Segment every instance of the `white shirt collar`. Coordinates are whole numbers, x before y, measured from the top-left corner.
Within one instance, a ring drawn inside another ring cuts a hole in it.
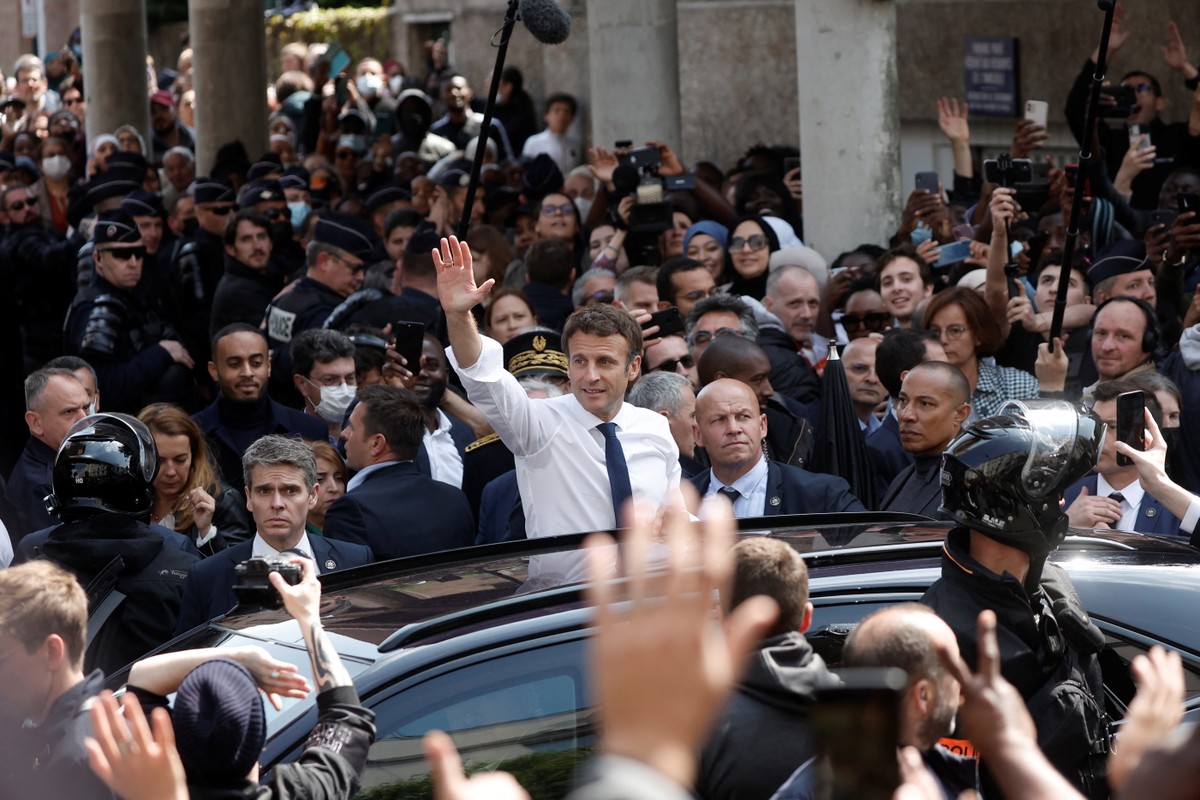
[[[256,532],[252,542],[252,557],[264,557],[291,556],[276,549]],[[306,530],[293,548],[305,553],[317,564],[316,558]]]
[[[352,491],[363,482],[368,475],[381,468],[394,464],[399,463],[397,460],[387,460],[389,461],[380,462],[370,465],[357,472],[348,482],[346,488],[346,492]]]

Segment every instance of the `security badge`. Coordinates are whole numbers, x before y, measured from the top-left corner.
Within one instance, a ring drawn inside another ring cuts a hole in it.
[[[327,570],[335,570],[337,565],[335,561],[331,559],[327,559],[324,563],[324,568]]]
[[[1153,518],[1156,514],[1156,509],[1152,508],[1148,508],[1145,512],[1146,516]]]
[[[116,237],[117,229],[115,225],[109,225],[106,231],[106,237],[111,238]]]
[[[781,503],[781,498],[777,496],[774,496],[769,499],[769,503],[771,506],[778,507]]]

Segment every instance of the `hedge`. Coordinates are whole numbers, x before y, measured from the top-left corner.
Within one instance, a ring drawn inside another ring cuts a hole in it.
[[[391,53],[390,9],[386,7],[357,8],[345,7],[329,9],[316,9],[296,13],[286,18],[278,15],[266,19],[266,33],[268,53],[274,61],[275,70],[279,68],[278,55],[281,48],[290,42],[323,43],[336,39],[351,58],[352,65],[368,55],[386,61]]]

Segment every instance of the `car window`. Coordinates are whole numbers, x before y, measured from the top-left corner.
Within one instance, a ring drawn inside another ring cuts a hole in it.
[[[570,790],[577,765],[593,751],[595,723],[584,675],[585,640],[577,639],[470,663],[407,687],[374,705],[378,737],[371,749],[359,797],[433,797],[422,753],[422,736],[434,728],[450,733],[460,751],[468,772],[481,769],[511,771],[535,799],[564,797]]]
[[[1123,717],[1125,709],[1131,701],[1136,691],[1130,672],[1131,663],[1136,656],[1148,654],[1150,643],[1142,637],[1131,632],[1117,629],[1110,624],[1098,620],[1099,625],[1104,633],[1107,646],[1101,654],[1100,658],[1104,676],[1104,682],[1110,698],[1117,701],[1115,709],[1113,703],[1108,704],[1110,715],[1118,719]],[[1192,707],[1200,703],[1200,671],[1192,659],[1184,656],[1184,706]]]

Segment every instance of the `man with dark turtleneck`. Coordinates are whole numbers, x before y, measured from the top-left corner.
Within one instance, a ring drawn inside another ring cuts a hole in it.
[[[928,361],[917,365],[904,376],[895,405],[902,447],[914,457],[914,462],[898,474],[889,486],[879,510],[915,513],[938,519],[950,519],[948,515],[941,512],[940,469],[942,453],[959,432],[962,425],[970,413],[970,387],[965,377],[957,367],[942,361]]]
[[[209,374],[218,385],[219,395],[215,402],[193,417],[212,443],[225,483],[240,492],[245,488],[240,459],[250,444],[267,434],[299,435],[303,439],[313,441],[329,439],[325,422],[271,400],[266,391],[271,366],[267,341],[261,330],[245,323],[234,323],[218,331],[212,341],[212,360],[208,365]]]

